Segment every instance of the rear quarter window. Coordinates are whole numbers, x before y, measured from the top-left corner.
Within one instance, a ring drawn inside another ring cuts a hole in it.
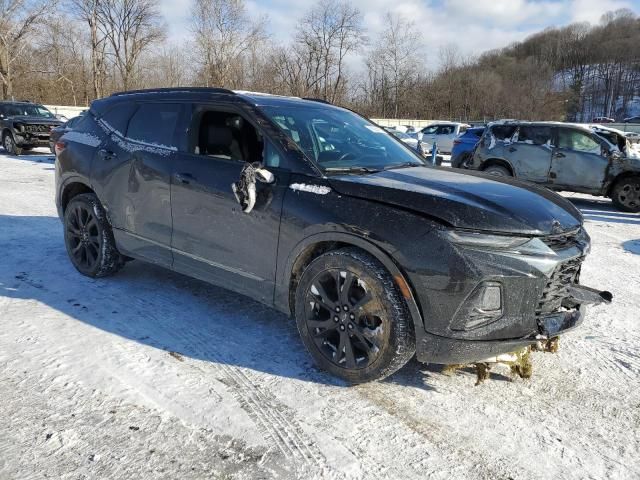
[[[142,104],[133,116],[129,122],[126,135],[128,139],[140,142],[163,147],[176,148],[174,144],[174,136],[177,124],[180,116],[181,108],[181,104],[169,104],[160,103],[156,104]]]
[[[107,110],[100,118],[100,120],[109,130],[113,131],[121,136],[124,136],[124,132],[126,132],[129,121],[132,115],[137,108],[137,104],[133,103],[120,103]]]

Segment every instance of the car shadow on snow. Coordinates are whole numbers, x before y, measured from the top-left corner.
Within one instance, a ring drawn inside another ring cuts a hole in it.
[[[622,244],[623,248],[627,251],[635,254],[640,255],[640,239],[635,239],[637,240],[631,240],[627,241]]]
[[[9,156],[5,150],[0,150],[0,155],[1,155],[12,160],[28,161],[32,162],[54,164],[55,162],[55,155],[49,153],[45,153],[41,150],[27,151],[23,152],[20,156],[10,155]]]
[[[610,201],[601,199],[569,198],[568,199],[581,211],[585,219],[590,221],[608,223],[613,223],[635,225],[640,225],[640,215],[636,213],[623,212],[616,209]]]
[[[92,327],[165,351],[173,356],[239,366],[274,375],[342,387],[348,385],[316,367],[299,338],[295,323],[285,315],[246,297],[142,261],[130,262],[114,276],[100,279],[90,279],[79,274],[70,263],[64,246],[60,221],[55,217],[28,217],[0,215],[0,251],[4,252],[5,258],[0,267],[0,297],[30,300],[44,304]],[[425,366],[413,360],[407,367],[385,381],[430,389]]]

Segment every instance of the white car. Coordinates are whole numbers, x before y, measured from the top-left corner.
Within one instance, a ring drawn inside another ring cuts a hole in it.
[[[431,144],[435,141],[440,152],[447,153],[451,153],[454,139],[465,132],[465,131],[472,126],[464,123],[454,122],[443,122],[434,123],[424,128],[418,133],[418,137],[422,142]]]

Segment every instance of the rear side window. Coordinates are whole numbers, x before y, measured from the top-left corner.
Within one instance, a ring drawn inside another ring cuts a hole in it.
[[[77,120],[74,126],[73,130],[80,133],[85,133],[96,136],[101,136],[105,133],[98,125],[93,114],[88,112]]]
[[[507,140],[512,138],[516,130],[516,126],[512,125],[496,125],[491,128],[491,132],[496,139],[501,140]]]
[[[169,104],[159,103],[157,104],[142,104],[130,120],[127,130],[127,138],[140,142],[159,146],[174,147],[174,134],[181,110],[181,105],[177,104]]]
[[[476,128],[478,129],[468,129],[466,133],[470,134],[478,138],[480,138],[484,132],[484,129],[480,128]]]
[[[551,137],[552,133],[550,127],[532,126],[521,126],[519,130],[518,137],[518,142],[536,145],[544,145],[551,142]]]
[[[110,130],[113,131],[121,136],[124,136],[124,132],[126,132],[128,123],[131,116],[138,106],[134,103],[120,103],[105,112],[106,113],[100,117],[100,121]]]

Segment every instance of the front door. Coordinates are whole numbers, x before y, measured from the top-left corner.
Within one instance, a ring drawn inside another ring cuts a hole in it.
[[[608,159],[603,153],[601,144],[590,133],[575,129],[562,127],[558,129],[557,145],[554,149],[550,177],[550,182],[559,187],[564,187],[568,190],[584,191],[597,193],[601,191],[609,163]]]
[[[262,138],[256,127],[232,109],[213,109],[196,106],[189,129],[190,142],[186,152],[180,154],[172,175],[171,196],[172,200],[174,269],[202,279],[263,300],[268,303],[272,302],[275,277],[277,247],[283,196],[288,184],[288,173],[276,167],[268,168],[276,176],[273,184],[256,183],[257,199],[252,211],[245,213],[233,193],[232,185],[239,180],[246,162],[263,162],[264,158],[278,156],[271,151],[265,151],[273,148],[269,142]]]

